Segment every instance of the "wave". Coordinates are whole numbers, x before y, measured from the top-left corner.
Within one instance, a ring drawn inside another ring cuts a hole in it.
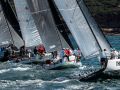
[[[16,68],[13,68],[0,70],[0,74],[5,73],[11,71],[26,71],[32,68],[26,67],[27,68],[18,67]]]
[[[30,69],[32,68],[26,67],[27,68],[18,67],[16,68],[12,68],[12,70],[17,71],[25,71]]]
[[[2,69],[4,70],[0,70],[0,74],[5,73],[10,71],[10,69]]]
[[[61,77],[57,78],[49,82],[56,83],[65,83],[70,81],[71,80],[65,77]]]

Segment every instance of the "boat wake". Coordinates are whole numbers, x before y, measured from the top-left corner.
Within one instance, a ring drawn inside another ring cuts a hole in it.
[[[61,77],[57,78],[53,80],[52,81],[52,82],[57,83],[65,83],[70,81],[68,78],[64,77]]]

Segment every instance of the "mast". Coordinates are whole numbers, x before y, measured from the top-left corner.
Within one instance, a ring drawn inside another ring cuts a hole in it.
[[[77,3],[81,11],[82,12],[85,19],[93,35],[95,39],[98,44],[98,47],[99,45],[101,52],[102,50],[102,49],[94,33],[86,17],[82,9],[81,8],[81,7],[78,0],[76,0]]]

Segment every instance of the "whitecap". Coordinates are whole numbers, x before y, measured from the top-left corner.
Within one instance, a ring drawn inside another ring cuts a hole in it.
[[[0,74],[10,71],[10,69],[2,69],[4,70],[0,70]]]
[[[83,65],[78,68],[82,70],[83,70],[87,67]]]
[[[71,81],[69,80],[65,77],[61,77],[57,78],[49,82],[56,83],[65,83]]]
[[[31,69],[28,67],[25,68],[19,67],[15,68],[12,68],[12,70],[17,71],[25,71]]]

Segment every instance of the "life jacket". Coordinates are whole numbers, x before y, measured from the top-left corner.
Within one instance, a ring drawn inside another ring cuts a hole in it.
[[[69,49],[65,49],[64,52],[66,56],[70,56],[71,54],[70,50]]]
[[[38,48],[38,52],[42,54],[46,51],[45,50],[44,46],[39,46]]]

